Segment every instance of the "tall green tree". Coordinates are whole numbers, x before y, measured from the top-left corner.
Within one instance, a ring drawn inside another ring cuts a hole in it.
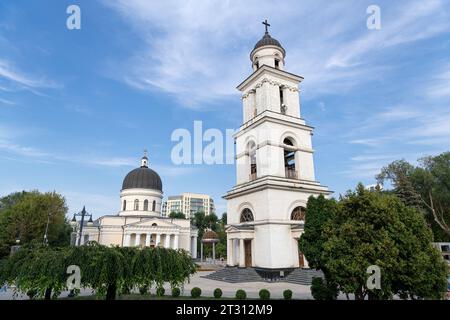
[[[432,234],[423,217],[416,209],[407,206],[395,196],[381,193],[368,191],[360,184],[354,192],[348,192],[339,203],[335,216],[324,225],[323,233],[327,239],[323,244],[323,252],[321,258],[329,278],[338,285],[339,290],[347,294],[352,293],[356,299],[388,299],[397,294],[402,298],[420,299],[424,298],[441,299],[446,289],[446,279],[447,267],[440,254],[432,245]],[[367,285],[367,267],[375,265],[381,268],[381,289],[368,290]]]
[[[19,239],[21,244],[26,244],[35,241],[44,241],[44,235],[48,224],[47,238],[49,244],[57,246],[70,244],[70,236],[71,228],[65,216],[67,212],[67,208],[64,197],[55,192],[41,193],[37,191],[14,193],[1,199],[0,220],[0,250],[3,256],[9,253],[9,248]]]
[[[327,239],[326,235],[324,233],[324,227],[328,222],[333,220],[336,214],[337,208],[337,202],[333,199],[326,199],[322,194],[318,197],[311,196],[308,200],[307,205],[307,215],[305,219],[304,233],[300,239],[299,244],[300,251],[304,254],[310,267],[324,271],[325,267],[323,255],[323,246]]]
[[[419,166],[414,166],[403,160],[395,161],[383,168],[377,178],[380,183],[390,182],[394,188],[394,190],[398,197],[407,205],[417,209],[423,213],[433,231],[435,240],[438,241],[450,241],[450,152],[446,152],[436,156],[423,158],[419,160]]]

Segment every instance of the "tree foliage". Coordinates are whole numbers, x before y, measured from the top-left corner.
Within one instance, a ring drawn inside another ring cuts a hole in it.
[[[419,299],[426,298],[439,299],[446,290],[446,277],[447,267],[440,254],[432,245],[432,234],[428,227],[422,214],[415,209],[407,206],[394,195],[386,194],[378,191],[372,192],[366,190],[359,184],[356,191],[350,191],[336,203],[332,200],[310,198],[308,202],[308,210],[305,226],[305,238],[301,243],[302,250],[315,267],[323,270],[326,277],[326,284],[316,285],[316,293],[326,291],[335,287],[341,292],[355,295],[355,299],[390,299],[394,294],[404,298]],[[367,267],[377,265],[381,270],[381,289],[368,290],[367,285]]]
[[[48,244],[58,246],[69,245],[71,228],[65,216],[67,212],[67,208],[64,197],[54,192],[42,193],[36,191],[26,192],[14,193],[0,199],[0,257],[9,254],[10,247],[16,243],[16,240],[20,240],[20,244],[27,244],[33,241],[43,242],[46,228],[48,220]]]
[[[419,166],[414,166],[403,160],[395,161],[383,168],[377,178],[380,183],[390,182],[394,188],[395,194],[407,205],[413,207],[424,213],[428,223],[431,227],[436,241],[450,241],[450,152],[446,152],[437,156],[431,157],[426,157],[419,160]]]
[[[170,211],[169,218],[174,219],[186,219],[186,217],[183,212],[178,212],[172,211],[171,213]]]
[[[81,275],[81,287],[92,288],[96,294],[109,300],[115,299],[117,293],[126,293],[135,288],[149,287],[153,285],[160,288],[166,281],[174,288],[183,284],[195,271],[195,265],[187,252],[179,250],[156,248],[107,247],[91,242],[86,245],[60,248],[38,245],[26,245],[10,257],[3,260],[0,266],[0,283],[16,284],[18,290],[25,293],[35,289],[38,297],[42,297],[51,289],[55,298],[61,291],[67,288],[67,266],[76,265],[80,267]]]

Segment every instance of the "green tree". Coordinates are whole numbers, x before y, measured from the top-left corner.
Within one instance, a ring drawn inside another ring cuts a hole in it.
[[[169,218],[176,219],[186,219],[186,215],[185,217],[184,213],[180,212],[174,212],[174,211],[169,214]]]
[[[47,246],[34,242],[23,247],[9,258],[3,260],[2,267],[0,271],[0,283],[5,283],[14,284],[21,291],[25,293],[31,291],[36,293],[35,297],[49,299],[52,297],[57,297],[66,286],[67,274],[66,276],[67,259],[70,252],[69,247],[57,248]]]
[[[407,205],[416,208],[424,213],[429,225],[432,229],[436,241],[450,241],[450,152],[446,152],[437,156],[431,157],[426,157],[419,160],[419,166],[414,166],[403,160],[395,161],[383,168],[377,178],[380,183],[390,182],[394,188],[395,194]]]
[[[446,277],[447,267],[439,253],[432,245],[432,234],[427,226],[423,217],[416,209],[407,206],[395,196],[381,193],[368,191],[360,184],[355,192],[348,192],[341,200],[336,211],[334,218],[326,223],[323,230],[324,234],[327,239],[323,245],[322,262],[327,272],[327,279],[338,285],[339,290],[347,294],[353,293],[356,299],[363,299],[367,296],[371,299],[387,299],[395,295],[405,298],[419,299],[424,298],[440,299],[446,290]],[[366,285],[368,275],[365,270],[372,265],[377,265],[381,270],[381,289],[369,290]]]
[[[70,244],[70,236],[71,228],[65,216],[67,212],[67,207],[64,198],[55,192],[41,193],[37,191],[14,193],[1,199],[0,220],[0,246],[1,256],[8,254],[10,246],[16,243],[16,239],[20,239],[22,245],[35,241],[39,241],[43,242],[46,228],[48,221],[48,244],[57,246]]]
[[[322,282],[322,279],[316,280],[316,284],[320,284],[320,290],[316,290],[315,286],[311,287],[314,297],[316,298],[315,292],[326,292],[329,294],[320,294],[320,299],[336,299],[338,291],[336,283],[333,282],[333,278],[329,273],[325,266],[326,259],[323,255],[323,244],[327,241],[327,237],[324,233],[324,227],[328,222],[333,220],[336,214],[337,208],[337,202],[333,199],[326,199],[322,194],[318,197],[309,197],[307,204],[307,215],[305,221],[304,232],[299,242],[299,248],[306,258],[310,267],[320,270],[324,273],[326,280]]]
[[[326,199],[322,194],[318,197],[309,197],[307,204],[307,215],[305,221],[304,232],[299,242],[300,251],[304,254],[311,268],[320,269],[325,272],[324,257],[322,257],[323,251],[323,245],[327,240],[327,238],[323,231],[326,223],[334,219],[337,208],[337,202],[333,199]]]

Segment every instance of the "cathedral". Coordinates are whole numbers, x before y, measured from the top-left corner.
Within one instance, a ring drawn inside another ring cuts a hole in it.
[[[242,93],[243,113],[243,123],[234,135],[236,147],[236,184],[224,197],[227,201],[227,266],[251,267],[268,272],[275,272],[309,266],[297,246],[304,229],[307,201],[310,196],[329,195],[330,191],[315,179],[312,142],[313,127],[307,125],[301,114],[299,94],[299,86],[303,79],[301,76],[285,71],[285,63],[286,51],[276,39],[272,38],[267,29],[269,25],[265,20],[265,34],[256,44],[250,55],[253,72],[236,88]]]
[[[80,239],[80,223],[76,222],[75,218],[71,221],[77,236],[76,240],[83,244],[89,241],[95,241],[103,245],[133,246],[148,247],[160,246],[175,249],[183,249],[191,253],[192,257],[196,259],[198,230],[190,225],[190,220],[165,218],[161,214],[163,193],[161,179],[158,173],[148,167],[148,158],[146,154],[141,158],[141,165],[127,174],[123,181],[120,196],[120,209],[118,214],[103,216],[94,221],[84,221]]]

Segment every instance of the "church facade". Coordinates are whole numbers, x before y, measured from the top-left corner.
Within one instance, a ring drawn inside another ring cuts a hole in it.
[[[191,253],[192,257],[196,259],[198,230],[191,226],[189,219],[174,219],[163,217],[161,213],[163,195],[161,178],[156,172],[148,167],[148,159],[145,154],[141,161],[141,166],[129,172],[123,180],[120,196],[120,209],[118,214],[103,216],[94,221],[85,222],[81,234],[81,244],[91,241],[95,241],[103,245],[150,247],[160,246],[175,249],[183,249]],[[80,230],[80,225],[74,218],[73,223],[76,230]],[[78,231],[77,240],[80,236]]]
[[[303,232],[308,196],[329,195],[330,191],[315,179],[312,142],[313,127],[307,125],[301,114],[299,87],[303,77],[285,71],[285,63],[286,51],[276,39],[272,38],[267,30],[268,22],[263,38],[255,46],[250,55],[253,73],[236,88],[242,92],[243,114],[243,123],[235,134],[236,152],[236,184],[224,197],[227,201],[227,266],[251,267],[270,270],[279,270],[302,267],[308,267],[307,262],[298,248],[298,242]]]

